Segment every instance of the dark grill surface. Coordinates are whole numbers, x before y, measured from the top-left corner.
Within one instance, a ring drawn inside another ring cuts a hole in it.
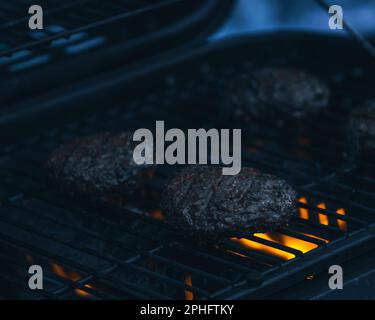
[[[227,128],[230,122],[213,116],[209,108],[202,108],[209,103],[215,105],[213,92],[222,88],[225,78],[242,69],[238,60],[237,66],[222,67],[222,59],[216,63],[212,57],[213,65],[202,62],[196,63],[194,68],[165,75],[159,82],[161,87],[155,88],[142,98],[130,98],[125,95],[115,104],[110,101],[98,111],[87,113],[77,113],[75,118],[52,127],[42,126],[34,134],[3,145],[1,149],[0,168],[0,250],[1,254],[0,279],[0,296],[23,298],[87,298],[94,299],[113,298],[118,299],[147,298],[184,299],[263,297],[298,282],[310,281],[315,274],[327,270],[328,266],[350,258],[373,247],[375,219],[374,198],[374,165],[366,155],[353,164],[346,155],[346,116],[352,97],[366,97],[362,84],[369,80],[368,72],[355,65],[332,65],[328,68],[320,68],[320,76],[329,81],[336,97],[338,92],[345,92],[344,97],[316,119],[306,119],[281,130],[266,121],[243,126],[243,165],[256,167],[284,178],[298,190],[300,199],[300,210],[287,227],[273,233],[248,235],[240,240],[236,238],[199,246],[193,239],[176,233],[162,221],[158,206],[159,194],[166,180],[178,168],[166,166],[159,167],[156,174],[147,187],[146,201],[130,203],[126,211],[83,203],[65,197],[49,188],[42,165],[50,151],[75,137],[105,130],[113,131],[144,127],[154,128],[155,120],[165,119],[168,127],[190,128],[209,127]],[[44,266],[46,291],[32,291],[27,289],[27,267],[30,263]],[[308,68],[315,70],[317,61],[313,59]],[[274,49],[267,53],[274,57]],[[240,126],[233,122],[232,127]]]
[[[63,0],[49,1],[28,1],[26,0],[15,3],[5,2],[0,3],[1,15],[1,21],[0,28],[2,29],[1,44],[0,49],[4,49],[3,54],[11,52],[22,47],[31,49],[36,47],[40,50],[40,45],[44,45],[45,50],[49,44],[52,48],[69,44],[77,44],[81,40],[89,36],[83,33],[75,34],[79,32],[105,30],[110,29],[113,37],[116,32],[120,34],[124,32],[126,24],[120,25],[135,16],[140,15],[148,11],[154,11],[163,6],[171,6],[183,0],[162,0],[144,1],[122,0],[111,0],[107,1],[89,0],[61,1]],[[44,10],[44,23],[46,26],[46,30],[35,32],[25,32],[29,17],[28,12],[28,8],[33,4],[40,4]],[[158,27],[149,25],[143,26],[149,30],[137,30],[139,36],[142,32],[153,31]],[[122,28],[115,29],[117,21]],[[61,40],[53,42],[53,39],[60,39]]]
[[[219,20],[219,14],[214,14],[216,9],[222,5],[229,6],[230,1],[164,0],[115,0],[33,1],[22,0],[18,1],[0,1],[0,78],[4,84],[0,90],[0,96],[3,102],[2,107],[14,104],[21,99],[25,100],[31,96],[49,91],[120,65],[129,64],[137,60],[157,54],[166,49],[196,38],[204,30],[203,25],[208,29],[207,25]],[[44,30],[28,30],[28,8],[33,4],[40,4],[44,10]],[[36,86],[34,78],[39,78]],[[17,94],[22,90],[23,95]]]

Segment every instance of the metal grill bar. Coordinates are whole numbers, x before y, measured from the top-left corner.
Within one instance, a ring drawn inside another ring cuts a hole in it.
[[[89,248],[85,248],[80,246],[58,238],[54,236],[48,236],[37,228],[33,228],[23,223],[18,223],[14,224],[4,219],[0,218],[0,220],[6,223],[17,227],[34,234],[42,237],[49,241],[53,241],[55,242],[71,248],[71,249],[75,250],[79,249],[80,251],[99,258],[107,261],[113,263],[113,265],[134,271],[137,271],[143,274],[146,274],[150,276],[163,282],[168,283],[185,290],[191,290],[191,287],[173,279],[162,275],[156,272],[151,271],[145,268],[137,266],[128,262],[124,262],[123,260],[101,254],[98,252]],[[203,295],[203,296],[207,296],[208,292],[204,290],[196,288],[193,290]]]
[[[89,30],[94,30],[111,24],[115,22],[120,22],[130,17],[154,10],[160,8],[164,6],[168,6],[174,3],[180,2],[183,0],[162,0],[151,4],[144,7],[138,8],[129,12],[129,11],[122,13],[113,15],[104,19],[65,31],[60,32],[54,35],[48,36],[42,39],[19,45],[10,49],[0,51],[0,56],[5,56],[9,55],[14,52],[27,49],[34,47],[41,46],[49,43],[59,38],[64,38],[76,33],[85,32]],[[74,6],[81,5],[87,3],[87,1],[83,1],[71,5],[59,7],[53,11],[54,13],[59,12],[60,15],[64,13],[60,11],[70,10]],[[15,34],[11,38],[15,39]],[[10,27],[14,28],[13,23]],[[81,20],[81,17],[78,19]]]
[[[272,244],[271,242],[270,246],[274,245]],[[284,249],[283,247],[282,249]]]
[[[169,263],[173,265],[174,264],[180,266],[178,267],[183,267],[187,270],[189,270],[203,277],[214,279],[219,282],[223,282],[229,284],[230,282],[221,278],[217,277],[213,275],[210,275],[198,269],[194,268],[190,268],[181,264],[177,264],[172,261],[169,260]],[[142,255],[157,257],[155,255],[147,253],[142,253]],[[33,211],[29,212],[34,215],[38,215],[38,213]],[[123,228],[120,229],[123,230],[127,232],[130,230]],[[112,228],[116,229],[116,225],[111,225]],[[87,231],[83,230],[77,229],[84,233]],[[138,219],[139,215],[140,214],[136,213],[135,214]],[[44,219],[52,220],[50,218],[44,217]],[[95,234],[91,233],[90,234],[91,236],[95,236]],[[143,237],[147,237],[147,235],[142,235]],[[96,253],[91,251],[88,253]],[[107,238],[107,242],[110,241]],[[163,259],[159,257],[158,257],[158,259]],[[105,240],[106,239],[101,237],[101,238]],[[166,226],[163,223],[164,227]],[[168,261],[166,260],[164,259],[164,261]],[[62,223],[57,222],[60,224]],[[223,262],[223,260],[220,261]],[[52,239],[55,240],[57,239]]]
[[[82,280],[76,281],[71,280],[60,276],[53,273],[48,270],[44,270],[43,274],[46,280],[51,279],[55,279],[57,278],[61,285],[65,286],[65,290],[79,289],[99,298],[106,299],[115,299],[116,297],[100,291],[93,289],[82,284]],[[46,298],[51,299],[57,299],[61,296],[58,294],[64,291],[64,287],[60,288],[62,289],[58,289],[53,292],[48,290],[44,289],[40,294]],[[25,264],[21,263],[18,259],[13,259],[7,256],[0,254],[0,256],[5,263],[11,264],[20,268],[25,269],[25,276],[26,274]],[[25,289],[29,289],[26,285],[27,281],[26,277],[23,278],[19,277],[19,280],[22,280],[22,284],[24,285]]]
[[[60,143],[70,140],[78,136],[101,130],[130,128],[152,124],[156,116],[155,112],[141,112],[141,117],[120,106],[115,106],[106,111],[98,111],[84,119],[79,114],[73,122],[68,121],[58,128],[42,130],[38,128],[38,134],[31,138],[23,139],[20,143],[1,148],[0,171],[4,177],[0,192],[3,202],[0,210],[5,212],[0,218],[0,230],[3,224],[10,228],[21,229],[31,236],[46,239],[64,251],[51,253],[48,247],[40,246],[37,241],[33,242],[0,232],[0,239],[29,252],[88,274],[79,287],[73,283],[66,283],[66,289],[55,293],[59,295],[70,291],[90,283],[106,284],[110,290],[118,290],[120,296],[126,295],[163,298],[175,298],[177,293],[182,294],[186,291],[193,292],[196,298],[240,296],[233,291],[239,288],[256,291],[286,278],[289,270],[299,269],[302,278],[304,268],[313,265],[313,257],[321,257],[335,246],[344,251],[350,247],[350,239],[356,237],[362,240],[370,235],[364,231],[374,224],[371,208],[358,206],[355,198],[351,206],[345,196],[348,189],[348,179],[356,178],[360,196],[373,200],[373,193],[360,186],[361,182],[374,183],[372,178],[352,168],[339,168],[335,165],[343,160],[328,148],[318,148],[313,145],[302,146],[286,140],[285,149],[272,147],[279,144],[278,130],[271,127],[265,122],[258,125],[256,138],[261,138],[263,145],[259,146],[252,140],[249,144],[257,151],[245,154],[244,164],[265,169],[296,183],[301,195],[307,198],[307,203],[299,203],[299,209],[307,209],[310,216],[309,220],[294,217],[288,226],[280,230],[281,235],[285,235],[317,245],[316,249],[306,254],[292,246],[282,244],[247,235],[240,235],[268,248],[292,254],[298,257],[288,261],[266,252],[244,247],[238,243],[228,240],[199,247],[179,235],[168,224],[150,218],[146,209],[131,206],[121,209],[85,204],[58,195],[43,186],[45,175],[42,165],[48,153]],[[305,126],[316,130],[316,138],[330,135],[340,138],[343,134],[339,129],[339,122],[328,116],[318,124],[308,121]],[[72,233],[81,233],[83,238],[101,242],[112,247],[129,251],[130,255],[125,258],[95,249],[84,241],[77,243],[68,236]],[[134,282],[122,277],[124,270],[135,275],[149,278],[158,284],[163,284],[178,291],[164,291],[151,286],[138,286]],[[149,191],[158,193],[169,176],[175,172],[175,167],[158,169],[156,177],[146,186]],[[65,250],[91,256],[103,262],[101,267],[91,267],[69,255],[65,256]],[[288,150],[295,147],[309,151],[321,160],[317,164]],[[131,227],[129,220],[157,229],[163,236],[155,238],[153,232]],[[139,242],[143,241],[139,247],[129,249],[128,243],[116,234],[131,236]],[[203,121],[208,115],[202,111],[199,118],[194,118],[189,112],[184,119],[187,124]],[[158,267],[168,265],[179,274],[163,273],[161,269],[151,267],[148,262]],[[106,233],[96,229],[94,221],[114,232],[113,237],[107,237]],[[336,204],[341,204],[349,212],[344,216],[336,214]],[[316,217],[321,213],[328,217],[329,225],[321,225]],[[45,226],[56,226],[61,232],[68,230],[68,235],[55,234]],[[348,224],[348,230],[344,232],[335,223],[338,218]],[[192,285],[186,284],[179,276],[190,274],[193,280]],[[179,125],[177,117],[170,114],[171,125]],[[327,209],[320,209],[315,205],[323,201],[327,202]],[[88,226],[74,221],[89,221]],[[300,134],[287,129],[288,135]],[[199,261],[199,265],[189,263],[193,259]],[[211,288],[200,279],[214,284]],[[340,248],[341,242],[346,244],[345,250]],[[141,99],[140,104],[150,104]],[[50,275],[58,281],[58,276]],[[372,168],[369,163],[365,167]],[[40,223],[35,224],[32,219]]]
[[[127,250],[128,251],[133,251],[134,255],[151,257],[156,260],[163,261],[173,265],[177,266],[183,270],[192,272],[208,279],[216,280],[219,283],[228,285],[231,284],[231,281],[215,275],[214,274],[210,274],[199,269],[190,267],[175,261],[172,262],[168,259],[156,255],[152,252],[153,250],[145,252],[140,252],[140,251],[125,245],[124,243],[116,239],[110,239],[99,234],[99,233],[88,230],[83,228],[75,227],[69,224],[58,221],[54,218],[47,217],[45,214],[41,214],[37,211],[28,209],[15,204],[15,208],[19,208],[26,211],[35,216],[43,218],[43,220],[50,221],[54,223],[62,226],[67,227],[76,231],[87,235],[92,238],[96,238],[108,243],[112,243],[119,247]],[[115,231],[116,226],[111,226]],[[121,230],[126,231],[122,227]],[[126,230],[128,233],[129,231],[127,228]]]
[[[27,286],[28,278],[27,280],[26,274],[27,276],[27,271],[24,265],[17,260],[9,257],[2,254],[0,254],[1,260],[3,263],[3,265],[12,265],[12,269],[17,267],[20,268],[24,269],[24,274],[25,276],[23,277],[19,275],[18,276],[13,274],[11,275],[2,275],[0,272],[0,277],[1,277],[8,282],[10,281],[13,285],[19,286],[24,290],[30,290]],[[34,291],[32,292],[36,297],[52,299],[57,299],[57,295],[47,290],[43,290],[42,292],[38,292],[38,293]]]
[[[52,258],[57,261],[63,261],[64,264],[71,266],[86,273],[91,274],[93,278],[95,278],[103,280],[107,280],[106,285],[109,286],[112,284],[113,289],[125,293],[126,295],[130,295],[135,296],[141,299],[148,297],[152,297],[162,299],[167,299],[168,297],[152,290],[148,288],[141,288],[128,281],[124,280],[115,284],[110,281],[113,280],[107,275],[107,271],[98,272],[95,270],[88,267],[84,266],[77,262],[68,258],[64,258],[52,252],[46,251],[37,246],[29,245],[31,244],[24,241],[20,241],[16,239],[0,234],[0,238],[5,241],[13,245],[17,245],[21,248],[26,248],[35,255],[38,255],[48,259]],[[113,271],[111,268],[111,272]]]

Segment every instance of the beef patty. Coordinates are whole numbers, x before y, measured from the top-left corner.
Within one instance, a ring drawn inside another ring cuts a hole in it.
[[[100,199],[108,201],[121,200],[123,196],[131,195],[139,189],[146,178],[151,176],[154,168],[150,165],[137,165],[133,159],[133,152],[135,145],[132,139],[133,134],[130,132],[124,132],[116,135],[108,133],[103,133],[79,138],[67,144],[62,146],[53,152],[46,163],[46,167],[49,173],[49,177],[60,190],[72,196],[81,198],[84,197],[97,200],[99,196]]]
[[[223,99],[225,113],[231,113],[237,118],[247,121],[253,119],[266,118],[272,120],[279,121],[286,118],[295,119],[302,118],[312,114],[318,113],[322,108],[327,107],[329,100],[330,90],[324,82],[317,78],[301,70],[282,68],[263,68],[252,71],[250,70],[241,74],[230,82],[229,89],[226,93],[226,98]]]
[[[222,168],[214,166],[193,166],[185,169],[169,181],[162,195],[161,205],[167,221],[175,227],[198,237],[219,239],[225,237],[255,232],[264,232],[276,229],[281,226],[286,224],[291,217],[296,211],[296,191],[282,179],[269,174],[265,174],[251,168],[243,168],[238,175],[230,176],[222,176]]]
[[[360,107],[355,109],[351,112],[349,116],[348,129],[348,137],[350,149],[352,155],[356,155],[362,151],[375,151],[375,99],[366,102]]]

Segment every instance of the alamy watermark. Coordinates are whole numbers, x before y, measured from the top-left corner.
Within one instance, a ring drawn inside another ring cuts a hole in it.
[[[237,175],[241,170],[241,129],[200,129],[188,129],[186,133],[183,130],[175,128],[165,131],[164,121],[156,121],[155,138],[151,130],[145,128],[139,129],[134,132],[133,139],[136,142],[140,142],[135,148],[133,152],[133,158],[136,164],[140,165],[149,164],[168,164],[172,165],[177,164],[221,164],[225,166],[222,170],[223,175]],[[167,147],[164,142],[171,142]],[[208,148],[210,151],[208,158]]]
[[[328,25],[331,30],[335,30],[337,29],[342,30],[343,28],[343,9],[341,6],[337,5],[333,5],[329,7],[329,11],[327,12],[332,15],[329,19]]]
[[[43,270],[41,266],[39,265],[31,265],[28,270],[28,273],[31,275],[28,282],[28,285],[31,290],[43,290]]]
[[[29,19],[28,25],[31,30],[39,30],[43,29],[43,10],[41,6],[39,5],[33,5],[29,7],[28,13],[31,15]]]
[[[30,290],[43,290],[43,268],[39,265],[31,265],[28,270],[28,272],[31,276],[29,277],[28,284]],[[328,270],[328,273],[331,274],[328,281],[328,287],[332,290],[343,290],[343,268],[339,265],[331,265]]]
[[[331,290],[338,290],[336,289],[342,290],[343,288],[343,270],[341,266],[339,265],[331,265],[329,268],[328,273],[333,275],[329,277],[328,285]]]
[[[28,10],[28,12],[31,16],[29,18],[28,25],[31,30],[39,30],[43,29],[43,10],[42,6],[38,5],[31,5]],[[331,5],[328,10],[328,12],[331,16],[329,18],[328,24],[329,28],[333,30],[338,29],[343,29],[343,8],[339,5]]]

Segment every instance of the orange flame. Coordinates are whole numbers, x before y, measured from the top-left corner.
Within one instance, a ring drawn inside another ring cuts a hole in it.
[[[290,236],[275,232],[268,232],[267,234],[261,233],[259,233],[253,234],[257,237],[270,240],[270,241],[283,244],[283,245],[300,251],[304,253],[305,253],[314,249],[319,245],[316,245],[316,244]]]
[[[302,253],[306,253],[318,247],[317,244],[290,236],[275,232],[269,232],[265,233],[255,233],[254,236],[263,239],[276,243],[301,251]],[[244,238],[231,238],[232,241],[239,243],[244,247],[248,249],[259,251],[275,256],[283,260],[290,260],[296,257],[294,254],[278,249],[272,247],[268,245],[262,244],[255,241]],[[326,214],[318,212],[318,219],[320,224],[325,225],[329,224],[328,216]],[[299,208],[299,218],[307,220],[309,219],[309,211],[305,208]],[[301,233],[303,235],[329,243],[329,240],[328,240],[316,235],[307,233]],[[340,219],[336,220],[341,231],[346,231],[347,227],[346,222]],[[298,199],[299,203],[307,204],[307,200],[304,196]],[[336,211],[337,214],[344,215],[346,214],[345,209],[341,208]],[[325,209],[327,208],[325,203],[319,203],[316,208]],[[231,251],[230,252],[240,256],[244,256],[242,254]]]
[[[78,281],[82,276],[78,273],[67,269],[58,264],[51,262],[50,265],[53,272],[59,276],[63,278],[68,279],[74,281]],[[76,294],[82,297],[88,297],[92,296],[91,294],[81,289],[76,289],[74,290]],[[90,284],[85,284],[84,287],[94,289],[94,287]]]
[[[318,220],[320,224],[325,225],[329,225],[329,220],[327,215],[323,213],[318,213]],[[308,209],[304,208],[299,208],[299,217],[302,219],[308,220],[309,218],[309,213]],[[346,232],[347,230],[347,222],[341,219],[336,219],[338,226],[340,230]],[[336,210],[336,213],[340,215],[346,215],[346,212],[344,208],[340,208]],[[327,208],[326,204],[323,202],[319,204],[318,203],[317,208],[326,210]],[[307,199],[304,197],[302,197],[297,200],[301,203],[306,204],[307,204]]]
[[[247,256],[243,254],[230,250],[225,250],[228,252],[237,256],[244,258],[248,257]],[[233,241],[237,240],[235,239],[240,240],[236,238],[232,238]]]
[[[329,242],[328,240],[318,236],[312,234],[306,233],[302,233],[303,235],[313,238],[323,241],[326,243],[330,243]]]
[[[295,255],[278,249],[276,249],[260,243],[244,238],[231,238],[232,241],[239,243],[245,248],[263,252],[277,257],[282,259],[283,260],[288,260],[292,259],[296,256]]]
[[[186,290],[184,291],[185,295],[185,300],[192,300],[194,299],[194,295],[193,292]],[[184,281],[185,285],[187,285],[191,287],[192,285],[192,279],[191,275],[187,275]]]
[[[299,214],[301,219],[303,219],[308,220],[309,218],[309,213],[307,209],[305,208],[299,208]],[[302,197],[298,200],[300,203],[307,204],[307,199],[305,197]]]
[[[318,213],[318,219],[320,224],[325,225],[329,225],[329,223],[328,216],[326,214]],[[317,205],[317,208],[323,209],[327,209],[325,203],[321,203]]]
[[[339,219],[337,219],[337,223],[341,231],[342,231],[346,232],[347,230],[347,225],[346,221]],[[339,209],[337,209],[336,213],[340,215],[346,215],[346,213],[345,209],[341,208]]]
[[[160,220],[164,220],[165,218],[165,217],[161,210],[157,209],[155,210],[150,211],[150,216],[155,219]]]
[[[255,233],[254,236],[263,239],[289,247],[300,251],[304,253],[308,252],[318,247],[318,244],[313,243],[290,236],[275,232],[268,232],[266,233]],[[232,238],[231,240],[239,243],[248,249],[250,249],[264,252],[282,259],[283,260],[290,260],[296,257],[294,254],[259,243],[258,242],[243,238]]]
[[[61,266],[55,263],[52,263],[51,261],[50,265],[53,272],[63,278],[75,281],[79,280],[81,277],[81,275],[80,275],[76,272],[68,270]]]
[[[91,297],[92,295],[90,293],[80,289],[75,289],[75,293],[80,296],[83,297]],[[94,289],[94,288],[91,284],[88,284],[84,285],[84,287]]]

